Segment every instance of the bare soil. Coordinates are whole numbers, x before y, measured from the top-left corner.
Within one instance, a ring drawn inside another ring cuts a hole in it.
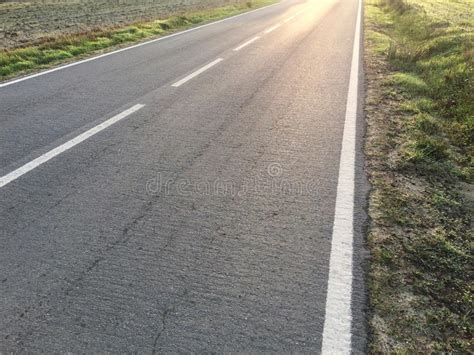
[[[163,18],[183,12],[205,9],[218,6],[223,6],[243,2],[243,0],[44,0],[22,1],[0,1],[0,50],[14,48],[37,43],[47,38],[70,34],[75,34],[103,28],[127,25],[136,22]]]

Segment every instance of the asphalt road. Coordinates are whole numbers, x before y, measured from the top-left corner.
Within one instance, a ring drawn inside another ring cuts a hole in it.
[[[0,351],[44,353],[59,352],[262,352],[321,352],[340,158],[358,3],[354,0],[321,0],[317,1],[288,1],[202,28],[0,88],[0,175],[4,177],[58,147],[69,147],[25,173],[19,173],[0,188]],[[363,239],[367,185],[364,175],[361,148],[364,127],[360,114],[357,123],[352,298],[352,352],[366,350],[364,270],[366,261]],[[95,134],[77,144],[69,143],[89,130]],[[120,114],[133,106],[137,109],[123,118]],[[96,130],[101,123],[114,121],[104,129]]]

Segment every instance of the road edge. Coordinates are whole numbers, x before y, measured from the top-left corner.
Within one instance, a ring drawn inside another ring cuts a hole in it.
[[[351,353],[352,323],[352,295],[353,261],[354,221],[355,175],[358,106],[359,92],[359,79],[360,65],[362,0],[359,0],[352,53],[350,77],[347,99],[338,178],[336,202],[334,217],[331,245],[329,272],[322,345],[322,354],[337,353]]]

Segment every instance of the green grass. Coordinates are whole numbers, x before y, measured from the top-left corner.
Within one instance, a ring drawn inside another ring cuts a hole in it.
[[[473,262],[472,197],[467,194],[464,187],[474,184],[474,0],[368,0],[366,4],[366,61],[368,65],[369,87],[367,101],[367,117],[369,129],[366,147],[370,177],[373,188],[370,203],[371,226],[369,234],[369,246],[373,255],[369,282],[370,302],[374,312],[371,322],[372,335],[370,348],[372,352],[470,352],[474,351],[472,313],[474,304],[472,268]]]
[[[438,135],[427,133],[414,127],[412,131],[412,144],[407,144],[406,157],[414,163],[419,162],[430,171],[434,168],[432,163],[437,161],[430,152],[437,153],[439,148],[426,149],[426,145],[442,145],[441,141],[445,141],[448,153],[452,159],[452,164],[444,164],[446,175],[461,175],[465,180],[473,181],[473,159],[472,139],[474,119],[474,100],[472,96],[474,89],[474,36],[472,20],[469,28],[465,21],[460,25],[455,21],[465,17],[455,16],[457,12],[449,11],[453,2],[442,1],[432,2],[438,4],[436,21],[425,13],[424,8],[418,7],[415,1],[407,3],[393,0],[383,2],[382,9],[391,12],[391,17],[398,20],[385,28],[391,32],[391,40],[387,49],[387,55],[395,73],[392,77],[394,86],[408,101],[420,96],[430,100],[433,104],[431,112],[441,127]],[[468,5],[474,6],[474,2],[465,0],[466,7],[461,13],[470,12]],[[433,17],[435,12],[436,6],[429,6]],[[417,144],[422,139],[426,144]],[[451,15],[443,17],[444,12]],[[431,3],[419,1],[421,4]]]
[[[45,68],[62,63],[74,57],[85,56],[103,50],[157,36],[164,35],[208,22],[224,18],[273,3],[278,0],[254,0],[243,2],[239,4],[226,6],[212,9],[173,16],[166,19],[162,19],[151,22],[139,23],[120,28],[111,28],[79,34],[46,39],[41,44],[25,48],[0,51],[0,80],[4,80],[20,74],[24,74],[36,70]]]

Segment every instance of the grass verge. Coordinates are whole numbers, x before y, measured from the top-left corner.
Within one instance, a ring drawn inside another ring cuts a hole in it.
[[[85,33],[44,39],[42,43],[28,47],[0,51],[0,80],[10,79],[15,76],[46,68],[69,61],[73,58],[82,57],[142,40],[167,34],[231,16],[253,9],[261,7],[277,2],[277,0],[252,0],[233,5],[182,14],[150,22],[143,22],[118,28],[99,29]]]
[[[371,222],[368,241],[372,256],[369,284],[370,301],[373,311],[370,323],[372,335],[370,349],[372,353],[389,352],[473,352],[473,253],[474,149],[474,21],[472,0],[367,0],[365,6],[365,62],[367,81],[366,113],[368,125],[366,141],[367,168],[372,186],[369,211]]]

